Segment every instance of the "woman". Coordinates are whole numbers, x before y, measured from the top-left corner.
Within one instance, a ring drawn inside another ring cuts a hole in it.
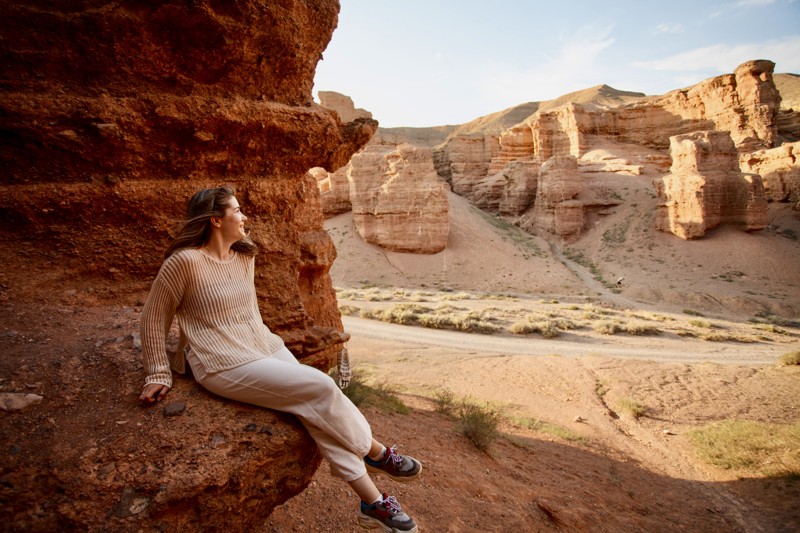
[[[141,321],[142,352],[146,377],[140,400],[146,404],[155,403],[167,394],[172,384],[171,369],[184,372],[184,355],[198,383],[213,393],[231,399],[294,414],[303,423],[330,465],[332,473],[348,482],[361,499],[359,522],[364,528],[380,528],[387,532],[416,532],[416,524],[400,507],[395,498],[379,492],[366,471],[381,472],[398,481],[410,481],[421,473],[421,464],[415,459],[397,454],[394,447],[388,449],[372,437],[368,422],[328,375],[312,367],[298,363],[281,339],[264,325],[259,312],[254,284],[254,261],[256,246],[247,236],[244,225],[247,219],[230,187],[201,190],[191,198],[187,211],[188,219],[165,252],[165,258],[143,309]],[[175,316],[179,320],[181,339],[177,352],[170,362],[166,350],[166,335]]]

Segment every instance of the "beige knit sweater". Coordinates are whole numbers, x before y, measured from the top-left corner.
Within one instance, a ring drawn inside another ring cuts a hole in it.
[[[273,354],[284,346],[282,339],[273,333],[263,324],[258,307],[254,284],[254,258],[236,252],[228,261],[220,261],[197,249],[190,248],[178,251],[165,260],[154,282],[142,312],[141,327],[142,352],[147,384],[154,383],[172,386],[171,368],[180,373],[185,371],[184,347],[188,344],[209,373],[232,368]],[[182,334],[178,349],[170,361],[166,351],[166,336],[176,316]]]

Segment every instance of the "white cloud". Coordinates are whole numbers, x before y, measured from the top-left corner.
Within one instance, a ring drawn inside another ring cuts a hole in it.
[[[584,27],[564,40],[564,45],[553,54],[547,54],[542,61],[531,61],[536,66],[524,68],[509,64],[493,64],[484,74],[475,76],[482,81],[481,91],[499,105],[513,105],[533,99],[542,100],[558,97],[568,92],[582,89],[604,82],[602,55],[614,44],[615,39],[611,34],[612,26],[598,30],[594,28]]]
[[[684,52],[664,58],[650,61],[641,61],[633,63],[635,67],[653,70],[681,72],[711,70],[721,73],[731,72],[740,64],[750,60],[759,59],[768,59],[776,63],[776,72],[800,72],[800,36],[791,36],[784,39],[738,45],[718,44]]]
[[[681,24],[670,25],[664,24],[660,24],[655,28],[654,35],[669,33],[667,34],[681,33],[685,30]]]
[[[735,5],[735,7],[740,8],[759,7],[768,5],[773,4],[776,0],[738,0]]]

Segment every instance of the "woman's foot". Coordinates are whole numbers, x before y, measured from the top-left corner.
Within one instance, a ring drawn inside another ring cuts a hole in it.
[[[382,458],[376,460],[366,456],[364,460],[368,471],[376,473],[384,473],[394,481],[403,482],[410,481],[418,477],[422,470],[422,466],[420,462],[412,457],[408,456],[404,456],[396,453],[396,445],[386,449]]]
[[[382,499],[369,505],[362,501],[359,516],[359,522],[360,526],[366,529],[372,529],[379,528],[386,533],[417,533],[417,527],[413,519],[403,512],[398,502],[394,496],[389,496],[384,493]]]

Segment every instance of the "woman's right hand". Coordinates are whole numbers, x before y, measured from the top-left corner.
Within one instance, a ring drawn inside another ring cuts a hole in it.
[[[149,405],[155,403],[166,396],[166,395],[170,389],[167,385],[152,383],[145,386],[139,398],[142,403]]]

